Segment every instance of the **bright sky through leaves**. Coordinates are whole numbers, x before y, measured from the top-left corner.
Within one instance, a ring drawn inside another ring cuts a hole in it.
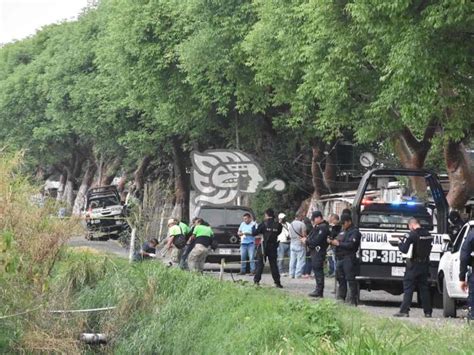
[[[22,39],[34,33],[43,26],[61,21],[65,19],[70,19],[76,17],[87,4],[87,0],[0,0],[0,43],[6,43],[16,39]]]

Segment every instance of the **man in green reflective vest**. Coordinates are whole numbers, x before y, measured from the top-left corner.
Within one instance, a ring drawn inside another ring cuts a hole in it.
[[[168,235],[167,246],[168,250],[172,249],[173,243],[174,238],[180,235],[187,237],[190,231],[190,229],[188,225],[181,221],[176,218],[172,218],[168,220]],[[175,262],[179,263],[181,259],[183,253],[183,249],[174,249],[171,259]]]
[[[214,235],[211,227],[204,225],[204,221],[200,218],[197,219],[190,240],[190,242],[195,244],[195,245],[188,257],[188,263],[190,271],[203,272],[205,261],[208,254],[209,248],[212,243],[212,239]]]

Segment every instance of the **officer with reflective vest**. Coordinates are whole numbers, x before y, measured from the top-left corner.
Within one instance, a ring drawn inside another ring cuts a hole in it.
[[[429,276],[430,255],[434,238],[426,229],[422,228],[419,222],[416,218],[409,218],[408,225],[410,232],[406,238],[403,238],[399,244],[399,250],[403,253],[408,253],[411,245],[412,247],[412,255],[406,261],[406,268],[403,281],[404,294],[402,303],[400,307],[400,311],[393,316],[397,317],[409,317],[409,312],[414,290],[418,288],[420,295],[425,317],[431,318],[432,314],[432,310],[428,280]]]
[[[336,261],[336,278],[338,282],[338,286],[337,299],[344,301],[346,300],[347,292],[349,285],[349,300],[352,305],[357,306],[358,302],[358,285],[356,279],[359,268],[359,262],[357,256],[360,244],[361,234],[357,228],[352,224],[352,217],[348,214],[343,214],[341,217],[341,222],[342,230],[339,234],[336,239],[328,239],[328,243],[336,247],[335,249]]]
[[[330,234],[330,229],[328,223],[324,220],[321,211],[313,211],[311,221],[312,219],[313,227],[306,241],[306,244],[310,250],[312,268],[315,276],[316,286],[315,290],[309,294],[310,297],[321,298],[323,297],[324,285],[324,264],[327,252],[328,244],[328,238]]]
[[[468,319],[470,320],[474,320],[474,276],[472,272],[472,268],[474,265],[474,260],[473,256],[474,250],[474,230],[471,230],[462,245],[460,255],[460,268],[459,279],[461,283],[461,287],[464,292],[469,291],[468,298],[468,304],[469,308]],[[471,266],[471,270],[468,273],[468,267]],[[466,282],[466,275],[468,279]]]
[[[276,287],[283,288],[280,281],[280,276],[277,263],[278,245],[278,235],[280,235],[282,231],[282,225],[275,219],[275,215],[273,209],[267,209],[265,212],[265,220],[256,227],[254,225],[252,232],[253,236],[263,234],[263,240],[257,248],[257,260],[256,273],[254,277],[254,282],[257,286],[261,279],[264,267],[265,259],[268,258],[270,265],[271,273]]]

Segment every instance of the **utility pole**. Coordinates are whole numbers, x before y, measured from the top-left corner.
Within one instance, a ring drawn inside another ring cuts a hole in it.
[[[235,129],[236,149],[239,150],[240,150],[239,134],[239,121],[237,112],[234,109],[235,121]],[[239,191],[237,197],[237,205],[241,205],[240,185],[240,173],[241,172],[237,171],[238,177],[238,186],[237,184]]]

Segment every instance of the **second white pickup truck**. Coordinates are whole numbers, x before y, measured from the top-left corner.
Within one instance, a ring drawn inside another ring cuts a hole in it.
[[[438,284],[443,296],[443,315],[446,317],[456,317],[457,304],[467,299],[468,294],[461,289],[459,280],[460,264],[460,251],[463,243],[468,234],[474,229],[474,220],[473,220],[466,223],[456,237],[454,241],[446,243],[443,248],[444,253],[440,261],[438,271]]]

